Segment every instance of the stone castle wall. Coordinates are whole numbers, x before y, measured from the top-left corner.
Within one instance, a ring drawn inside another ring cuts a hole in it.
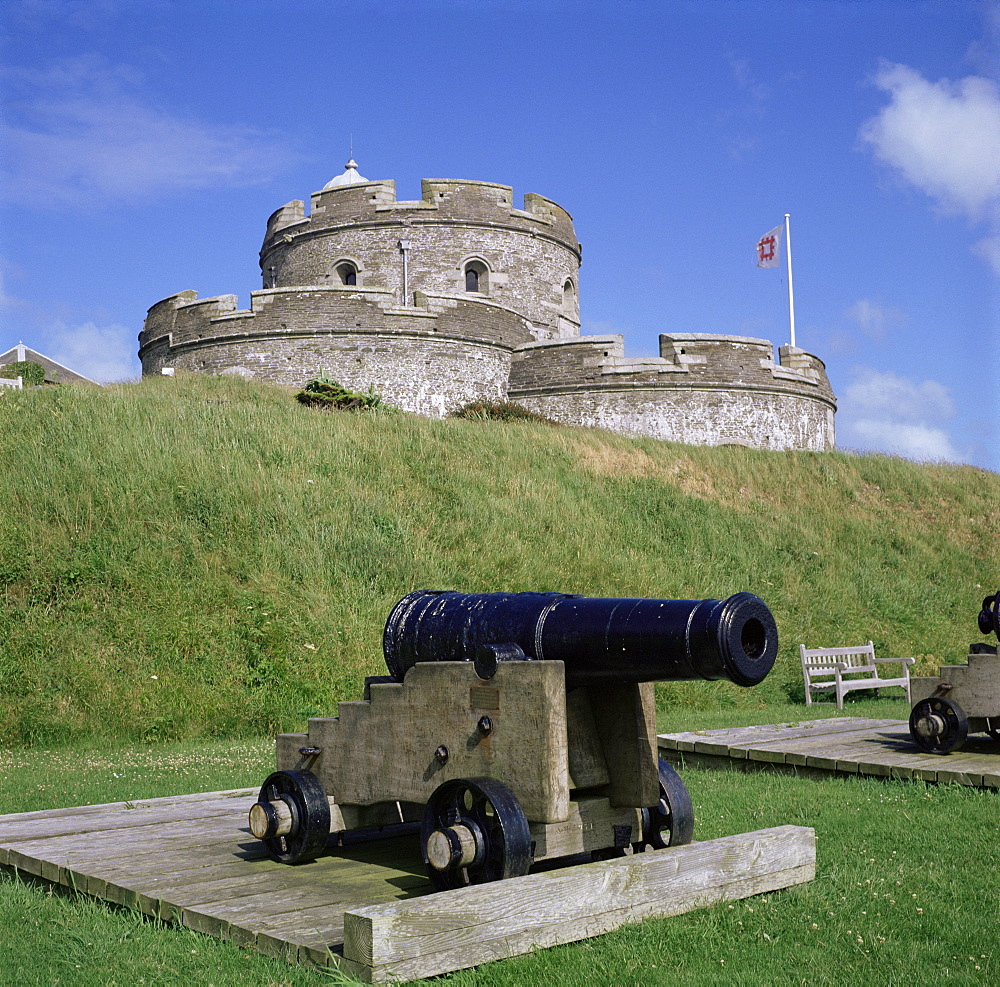
[[[417,413],[439,417],[471,400],[505,400],[512,352],[520,344],[532,338],[530,322],[486,299],[460,299],[420,294],[420,304],[405,308],[393,307],[393,294],[385,290],[340,287],[276,289],[252,293],[250,310],[237,310],[235,295],[197,300],[195,292],[185,292],[159,302],[151,309],[139,341],[144,373],[158,373],[166,366],[182,371],[238,374],[296,388],[323,371],[351,389],[364,390],[373,385],[389,403]]]
[[[511,187],[487,182],[424,180],[420,201],[397,201],[393,181],[361,181],[328,187],[312,195],[308,217],[303,200],[292,200],[269,217],[259,260],[265,289],[251,293],[250,308],[241,310],[234,295],[200,299],[191,290],[169,297],[150,308],[139,342],[144,375],[165,370],[239,374],[297,388],[322,371],[353,390],[377,389],[390,405],[437,417],[474,400],[514,400],[560,422],[698,444],[738,443],[765,449],[833,449],[835,400],[821,360],[801,350],[782,346],[777,365],[769,341],[747,337],[691,333],[663,333],[658,357],[626,358],[621,335],[581,336],[577,279],[581,253],[568,212],[542,196],[525,194],[523,210],[514,207]],[[470,264],[480,272],[479,291],[466,290],[465,271]],[[407,241],[405,287],[401,241]],[[344,283],[345,263],[356,283]]]
[[[557,421],[695,444],[743,444],[760,448],[825,450],[833,447],[835,399],[820,360],[800,350],[782,346],[779,365],[773,362],[771,342],[755,338],[709,334],[661,334],[659,358],[626,358],[621,335],[582,337],[576,340],[527,343],[516,351],[510,377],[509,398]]]

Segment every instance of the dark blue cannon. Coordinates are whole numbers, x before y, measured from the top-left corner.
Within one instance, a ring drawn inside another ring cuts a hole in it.
[[[409,594],[397,602],[387,618],[383,639],[384,656],[391,675],[400,681],[411,666],[422,662],[475,660],[487,679],[498,661],[517,659],[564,661],[567,689],[604,682],[633,683],[641,682],[727,679],[742,686],[752,686],[763,680],[774,665],[779,637],[774,619],[766,603],[751,593],[738,593],[723,600],[623,599],[587,597],[557,593],[468,593],[421,590]]]

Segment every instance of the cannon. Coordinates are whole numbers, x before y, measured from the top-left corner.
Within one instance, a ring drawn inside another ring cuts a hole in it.
[[[966,740],[970,732],[984,732],[993,739],[1000,741],[1000,659],[996,645],[980,642],[971,644],[966,664],[940,666],[938,677],[911,677],[911,694],[917,697],[912,706],[909,722],[910,736],[920,748],[933,754],[946,754],[958,749]],[[1000,591],[984,598],[977,622],[981,634],[1000,636]]]
[[[680,777],[657,755],[653,682],[726,679],[747,687],[761,682],[771,669],[777,653],[777,628],[769,608],[755,595],[741,592],[722,600],[603,599],[556,593],[466,593],[418,590],[397,601],[386,619],[382,645],[389,675],[366,678],[363,700],[339,703],[337,716],[309,719],[308,733],[278,735],[276,771],[265,780],[249,815],[249,827],[275,860],[292,864],[317,858],[334,835],[399,824],[419,829],[421,852],[431,883],[440,890],[520,876],[544,860],[599,858],[690,843],[694,825],[692,802]]]

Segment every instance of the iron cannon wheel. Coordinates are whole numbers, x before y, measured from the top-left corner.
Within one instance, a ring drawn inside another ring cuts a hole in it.
[[[263,842],[270,856],[278,862],[291,864],[313,860],[325,849],[330,833],[330,807],[324,788],[313,773],[305,771],[276,771],[263,782],[258,798],[258,805],[282,802],[290,808],[292,818],[291,829],[287,834],[262,838]]]
[[[676,770],[661,758],[658,764],[660,799],[656,806],[643,810],[643,840],[633,848],[640,850],[648,846],[657,849],[687,844],[692,841],[694,828],[694,810],[688,790]]]
[[[909,728],[913,741],[925,751],[938,754],[946,754],[958,748],[968,736],[968,720],[963,710],[955,701],[943,696],[935,696],[917,702],[912,708],[909,720]]]
[[[526,874],[531,866],[534,852],[527,818],[518,801],[509,788],[492,778],[481,777],[446,781],[434,791],[427,803],[421,830],[421,851],[428,874],[437,891],[501,880]]]
[[[1000,590],[996,593],[983,599],[982,609],[978,617],[978,625],[982,634],[995,633],[1000,639]]]

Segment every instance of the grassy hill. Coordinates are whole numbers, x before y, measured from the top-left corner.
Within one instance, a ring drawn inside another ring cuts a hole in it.
[[[359,698],[363,675],[383,673],[380,638],[385,616],[398,597],[415,588],[566,591],[600,596],[721,597],[744,589],[760,595],[776,614],[781,643],[777,668],[761,686],[745,691],[724,682],[659,686],[664,703],[763,707],[803,696],[796,646],[831,646],[873,639],[882,655],[917,655],[924,670],[962,658],[979,633],[974,623],[981,599],[1000,584],[1000,476],[969,467],[920,465],[888,457],[698,448],[586,430],[532,424],[426,420],[403,414],[328,414],[301,407],[284,390],[227,378],[189,377],[99,389],[53,388],[0,395],[0,694],[0,743],[48,744],[91,737],[120,741],[265,734],[303,726],[306,716],[334,714],[336,700]]]

